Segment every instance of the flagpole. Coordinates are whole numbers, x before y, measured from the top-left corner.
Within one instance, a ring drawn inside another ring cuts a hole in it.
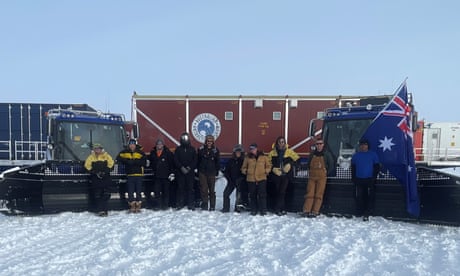
[[[397,94],[404,85],[406,85],[406,83],[408,78],[407,76],[396,90],[394,93],[394,96],[397,95]]]

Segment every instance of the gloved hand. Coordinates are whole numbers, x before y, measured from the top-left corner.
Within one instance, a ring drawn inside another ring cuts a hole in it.
[[[291,165],[292,164],[288,163],[284,165],[283,170],[284,173],[288,173],[291,169]]]
[[[180,168],[180,169],[183,174],[188,174],[189,170],[189,169],[183,166]]]
[[[173,180],[174,182],[175,177],[174,173],[172,173],[168,176],[168,180],[172,182]]]
[[[273,173],[278,176],[281,176],[282,172],[280,168],[276,167],[275,166],[272,170]]]

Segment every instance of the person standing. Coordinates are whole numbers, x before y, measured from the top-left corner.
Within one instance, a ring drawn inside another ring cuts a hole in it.
[[[114,162],[112,158],[108,153],[103,150],[103,145],[96,143],[93,145],[93,149],[90,155],[86,159],[84,165],[86,169],[90,174],[90,204],[94,205],[94,209],[99,216],[107,216],[108,212],[107,203],[110,198],[109,186],[111,182],[110,171],[114,167]]]
[[[327,150],[323,140],[319,139],[315,144],[316,148],[310,155],[307,163],[307,167],[309,174],[307,186],[307,191],[303,208],[303,215],[307,217],[314,217],[318,216],[323,200],[323,196],[326,188],[327,176],[334,170],[334,160]]]
[[[366,139],[361,139],[359,143],[359,151],[354,154],[351,161],[352,179],[355,186],[355,196],[358,216],[362,216],[364,221],[367,221],[373,210],[375,198],[375,184],[378,173],[380,170],[380,164],[378,156],[375,152],[369,149],[369,141]]]
[[[177,181],[176,204],[176,209],[181,209],[187,204],[189,210],[195,210],[194,193],[194,184],[195,180],[194,178],[197,161],[197,154],[195,148],[191,144],[190,138],[189,134],[185,132],[181,134],[180,139],[180,145],[176,149],[174,155],[174,160],[177,171]]]
[[[275,213],[278,215],[286,215],[285,204],[286,191],[288,187],[290,179],[293,177],[293,172],[292,168],[294,164],[299,158],[298,154],[289,148],[284,137],[280,135],[276,140],[270,152],[268,157],[271,162],[272,166],[272,180],[276,190],[275,194],[276,198]]]
[[[241,171],[246,176],[246,180],[248,184],[249,193],[250,197],[251,215],[256,215],[258,211],[260,215],[265,215],[267,210],[267,176],[271,170],[271,164],[269,159],[262,151],[258,151],[257,144],[253,142],[249,147],[249,153],[244,159]]]
[[[236,144],[233,149],[231,158],[227,162],[225,169],[224,174],[227,180],[227,184],[223,192],[223,207],[222,212],[230,212],[230,196],[236,187],[235,211],[238,212],[240,211],[238,205],[243,204],[247,204],[247,194],[245,203],[244,201],[241,190],[244,181],[244,176],[241,171],[241,169],[244,159],[244,150],[241,144]]]
[[[144,169],[146,165],[146,161],[147,159],[144,153],[138,145],[135,139],[129,139],[127,148],[123,150],[119,153],[117,157],[117,161],[124,164],[127,177],[128,202],[129,206],[129,212],[134,213],[140,212],[141,207],[142,203],[142,183],[144,175]]]
[[[168,147],[164,145],[164,141],[161,139],[156,140],[156,146],[152,149],[149,156],[150,164],[154,177],[153,176],[154,195],[152,204],[154,210],[163,209],[167,209],[170,205],[169,199],[170,195],[170,183],[174,176],[174,158],[173,154]]]
[[[204,145],[201,146],[198,151],[197,162],[198,171],[199,175],[200,189],[201,199],[201,209],[204,210],[215,211],[216,200],[215,187],[216,177],[220,170],[220,154],[219,150],[215,145],[215,138],[211,135],[206,135]]]

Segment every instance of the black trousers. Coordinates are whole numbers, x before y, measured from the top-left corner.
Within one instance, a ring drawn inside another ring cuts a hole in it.
[[[264,181],[256,182],[247,182],[249,191],[251,212],[255,212],[260,211],[258,212],[265,213],[267,210],[267,182],[265,179]]]
[[[91,185],[89,191],[89,196],[90,210],[95,212],[108,211],[108,201],[110,197],[109,187],[111,182],[111,179],[109,175],[105,175],[105,176],[101,178],[93,174],[90,179]]]
[[[179,173],[177,177],[176,203],[176,208],[181,208],[187,205],[189,209],[194,209],[195,207],[194,183],[195,183],[194,175],[193,173],[189,173],[185,175],[181,173]]]
[[[374,205],[375,201],[375,178],[354,178],[355,190],[355,196],[357,211],[357,216],[368,216],[373,214]]]
[[[170,204],[169,200],[170,182],[167,178],[155,178],[154,183],[154,190],[153,207],[163,209],[168,208]]]
[[[288,187],[289,181],[289,177],[286,175],[276,176],[278,175],[272,175],[272,180],[275,186],[275,197],[276,201],[275,206],[275,212],[284,211],[285,211],[285,203],[286,191]]]
[[[247,189],[247,185],[245,182],[244,178],[239,178],[234,181],[230,180],[232,179],[228,179],[228,181],[223,193],[223,210],[229,211],[230,207],[230,196],[235,189],[236,189],[236,193],[235,208],[236,210],[236,206],[240,204],[247,205],[248,203]],[[245,192],[245,197],[244,195]]]

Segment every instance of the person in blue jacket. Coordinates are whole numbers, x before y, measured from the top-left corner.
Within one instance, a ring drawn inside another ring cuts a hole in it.
[[[352,179],[355,186],[355,196],[358,216],[362,216],[364,221],[367,221],[373,210],[375,198],[375,184],[378,172],[380,171],[380,164],[378,156],[375,152],[369,149],[369,141],[366,139],[361,139],[359,143],[359,151],[354,154],[351,161]]]

